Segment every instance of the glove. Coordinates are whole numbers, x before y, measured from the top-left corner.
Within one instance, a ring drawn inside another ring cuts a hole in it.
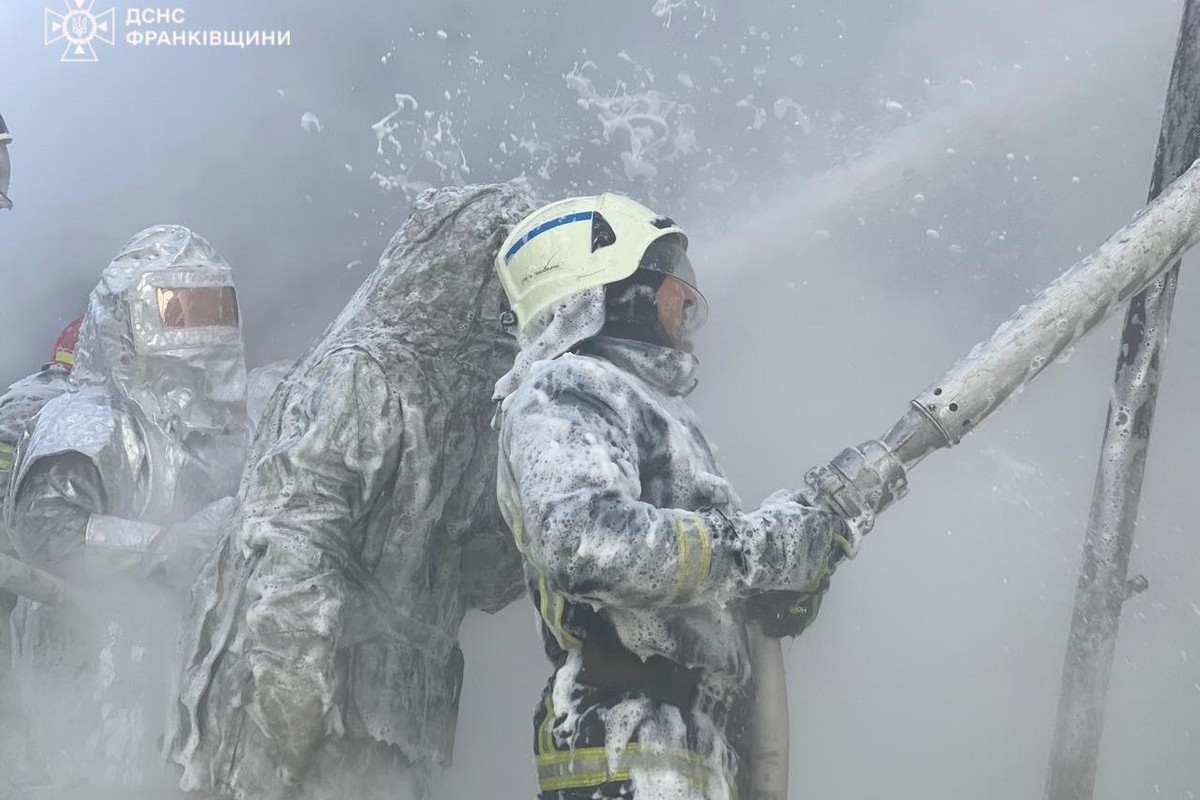
[[[838,543],[846,557],[853,558],[864,536],[872,529],[877,515],[903,497],[907,491],[907,476],[904,466],[887,446],[877,441],[869,441],[859,446],[842,451],[829,464],[817,467],[806,473],[804,494],[815,500],[813,504],[837,514],[846,524],[845,541]]]
[[[776,590],[764,592],[750,597],[747,602],[747,611],[750,618],[760,624],[764,634],[771,638],[779,638],[799,636],[813,623],[819,611],[823,597],[830,584],[827,575],[815,590],[803,592]]]
[[[812,490],[791,490],[778,493],[774,496],[811,508],[818,508],[838,516],[831,537],[830,549],[820,570],[820,580],[813,586],[800,591],[788,590],[771,590],[751,596],[746,604],[749,618],[759,623],[765,635],[771,638],[780,638],[800,635],[815,621],[822,600],[830,585],[830,577],[841,561],[854,556],[864,533],[854,524],[845,520]]]
[[[856,556],[863,538],[872,529],[874,522],[874,514],[868,511],[856,511],[854,516],[848,517],[841,508],[831,502],[828,495],[821,493],[820,488],[811,484],[800,490],[793,489],[777,491],[764,501],[764,505],[773,502],[784,501],[827,512],[837,517],[840,523],[832,533],[832,543],[827,563],[830,572],[843,560],[852,559]]]
[[[176,588],[187,588],[195,578],[206,556],[234,525],[240,508],[237,498],[227,497],[213,502],[186,520],[168,525],[160,525],[93,513],[89,518],[85,536],[86,555],[90,572],[99,577],[115,573],[131,572],[146,578],[154,578]]]
[[[181,589],[188,589],[193,585],[206,560],[228,534],[236,528],[241,505],[236,497],[225,497],[212,502],[186,520],[166,526],[154,544],[153,549],[157,557],[145,565],[147,577],[156,578],[169,586]]]

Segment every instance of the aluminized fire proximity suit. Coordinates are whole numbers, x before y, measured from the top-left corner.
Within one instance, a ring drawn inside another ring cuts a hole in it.
[[[66,326],[59,334],[53,347],[51,359],[38,371],[11,385],[6,393],[0,396],[0,513],[7,498],[16,446],[29,423],[49,401],[66,392],[71,386],[70,377],[82,318],[78,318]],[[6,530],[0,518],[0,552],[15,555]],[[0,673],[6,668],[0,665]],[[0,598],[0,609],[4,604]]]
[[[70,324],[60,333],[53,349],[51,359],[42,369],[12,385],[0,399],[0,553],[13,557],[17,555],[3,521],[2,508],[7,497],[16,447],[27,425],[48,402],[69,389],[80,318]],[[17,603],[17,595],[0,588],[0,798],[7,798],[7,792],[34,777],[36,757],[31,753],[24,716],[17,703],[18,697],[10,673],[12,654],[9,618]]]
[[[52,363],[46,365],[43,369],[13,384],[0,399],[0,507],[7,496],[16,447],[26,426],[47,403],[65,392],[70,386],[70,374],[67,368],[58,364]],[[0,522],[0,551],[14,556],[15,551],[12,547],[6,528]]]
[[[178,590],[189,585],[214,534],[237,505],[232,499],[246,447],[245,370],[232,271],[207,241],[178,226],[157,226],[137,234],[105,270],[90,297],[78,347],[74,380],[79,388],[49,402],[19,446],[7,511],[14,544],[23,561],[61,576],[75,591],[74,601],[53,607],[23,600],[14,617],[17,666],[38,743],[57,798],[172,796],[173,781],[157,756],[168,668],[179,613]]]
[[[183,673],[167,746],[168,757],[184,767],[183,789],[244,798],[419,798],[451,758],[463,665],[456,635],[467,609],[498,610],[521,593],[520,558],[500,518],[494,493],[496,447],[489,387],[510,364],[515,348],[498,323],[500,293],[491,262],[508,229],[532,206],[525,192],[509,184],[428,190],[386,250],[376,270],[270,400],[251,449],[240,492],[245,520],[210,566],[195,599],[197,624],[185,635]]]
[[[38,372],[14,383],[0,399],[0,508],[7,497],[16,446],[27,425],[48,402],[66,391],[69,386],[69,369],[52,362]],[[0,695],[5,686],[11,654],[7,621],[16,601],[15,596],[0,588],[0,662]],[[7,528],[0,518],[0,553],[16,556]],[[0,752],[0,767],[4,764],[4,754]]]

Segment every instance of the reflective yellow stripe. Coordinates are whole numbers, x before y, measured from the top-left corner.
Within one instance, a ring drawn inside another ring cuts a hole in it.
[[[7,471],[12,469],[14,458],[14,447],[9,444],[0,442],[0,471]]]
[[[555,593],[555,620],[554,625],[557,631],[560,635],[560,641],[566,649],[571,649],[580,645],[580,640],[567,630],[563,621],[566,608],[566,599],[562,594]]]
[[[549,627],[561,647],[568,650],[580,645],[580,640],[564,628],[563,617],[565,613],[566,601],[562,595],[551,590],[545,573],[531,560],[538,577],[539,605],[539,613]]]
[[[615,753],[618,760],[625,758],[664,759],[683,761],[715,771],[718,771],[709,759],[697,753],[680,748],[670,748],[644,744],[639,742],[631,742]],[[538,766],[550,766],[571,763],[582,763],[591,759],[603,759],[607,765],[608,749],[602,746],[565,750],[556,750],[537,757]]]
[[[514,538],[519,550],[524,554],[527,543],[523,521],[519,513],[514,516]]]
[[[545,573],[539,569],[537,571],[538,578],[539,598],[539,612],[541,616],[545,621],[553,626],[553,617],[550,611],[550,593]]]
[[[574,773],[568,776],[560,777],[548,777],[539,779],[539,788],[541,792],[593,787],[612,782],[623,782],[631,779],[631,772],[628,768],[611,772],[606,770],[588,773]]]
[[[592,787],[606,783],[628,781],[634,769],[651,772],[670,772],[682,775],[698,792],[708,795],[712,784],[725,784],[730,797],[734,797],[735,787],[734,781],[709,759],[687,750],[630,743],[616,753],[611,762],[606,747],[594,747],[548,753],[536,756],[540,790],[545,791]]]
[[[544,703],[546,715],[538,730],[538,756],[554,752],[554,745],[552,731],[555,716],[552,693],[548,693],[545,698]]]
[[[800,591],[810,593],[819,590],[824,579],[831,575],[833,571],[829,566],[829,562],[835,542],[832,536],[818,567],[817,574],[813,581]]]
[[[670,591],[669,602],[676,603],[687,602],[695,598],[699,591],[710,575],[712,564],[712,536],[702,518],[697,515],[690,515],[686,517],[676,517],[674,523],[679,553],[677,572]]]
[[[539,613],[550,628],[560,646],[566,649],[572,649],[580,644],[579,639],[566,630],[563,624],[563,618],[566,608],[566,600],[563,595],[551,590],[544,570],[528,550],[526,533],[517,499],[507,493],[499,498],[503,510],[511,528],[518,550],[538,575]]]
[[[670,602],[678,602],[683,596],[688,587],[687,585],[690,571],[690,561],[691,541],[690,532],[679,517],[674,517],[674,526],[677,538],[678,558],[678,564],[675,578],[673,582],[669,597]]]
[[[711,573],[713,549],[713,536],[701,517],[697,516],[693,521],[696,527],[701,546],[701,554],[700,569],[697,582],[697,589],[707,581]]]
[[[64,365],[69,367],[73,367],[75,363],[75,358],[72,351],[63,349],[60,349],[56,351],[54,358],[54,363]]]
[[[509,524],[519,550],[524,554],[524,533],[522,516],[520,512],[519,499],[513,496],[513,492],[500,492],[497,497],[502,511],[502,515]]]

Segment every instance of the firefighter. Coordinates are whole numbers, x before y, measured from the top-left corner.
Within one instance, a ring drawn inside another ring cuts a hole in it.
[[[814,603],[838,560],[852,551],[868,524],[852,524],[812,504],[803,491],[778,491],[753,511],[744,511],[685,398],[698,383],[691,338],[706,320],[707,306],[687,254],[687,237],[675,222],[628,198],[607,194],[564,200],[537,210],[516,227],[502,247],[496,265],[512,309],[508,316],[521,348],[513,370],[496,385],[501,407],[498,491],[502,511],[524,556],[525,572],[554,669],[534,718],[535,746],[541,800],[630,797],[723,800],[736,797],[749,698],[753,690],[746,625],[759,613],[753,599],[778,591],[795,592],[785,612],[796,619],[788,633],[801,631],[815,610]]]

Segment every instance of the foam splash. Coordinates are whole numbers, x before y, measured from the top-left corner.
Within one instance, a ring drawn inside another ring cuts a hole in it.
[[[672,99],[663,92],[655,89],[631,93],[624,83],[619,83],[617,89],[609,94],[600,92],[587,72],[597,70],[596,62],[589,60],[575,66],[564,78],[569,88],[576,93],[579,107],[594,114],[601,127],[604,142],[617,142],[625,145],[619,155],[626,177],[631,180],[657,178],[660,162],[668,162],[689,155],[696,150],[696,132],[688,117],[696,110],[693,106]],[[647,70],[644,74],[651,83],[654,76]]]

